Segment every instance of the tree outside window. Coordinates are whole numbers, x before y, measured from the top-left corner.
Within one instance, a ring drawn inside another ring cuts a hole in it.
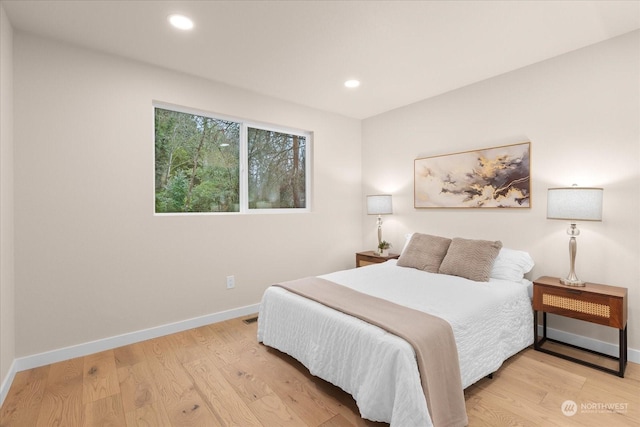
[[[306,138],[302,136],[253,128],[248,128],[248,175],[249,209],[294,208],[306,208]]]
[[[308,207],[308,185],[307,166],[308,134],[262,128],[239,121],[229,120],[155,107],[155,213],[246,212],[251,211],[283,209],[287,210],[304,209]],[[246,171],[246,181],[241,179],[240,170]]]

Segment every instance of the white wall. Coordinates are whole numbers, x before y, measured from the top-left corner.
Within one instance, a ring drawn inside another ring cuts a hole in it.
[[[13,161],[13,29],[0,3],[0,236],[0,394],[6,390],[2,385],[10,380],[10,369],[15,356],[14,255],[14,230],[13,226],[14,216]],[[0,405],[4,395],[0,395]]]
[[[361,242],[361,122],[257,95],[224,85],[15,32],[15,118],[16,358],[258,303],[265,288],[275,282],[352,267]],[[260,215],[154,216],[153,104],[155,100],[313,132],[313,212],[305,214]],[[226,290],[226,275],[236,276],[236,289]]]
[[[537,262],[531,278],[543,275],[566,276],[569,269],[567,223],[546,219],[546,192],[549,187],[576,184],[604,187],[604,218],[602,223],[580,223],[576,271],[582,280],[627,287],[629,291],[629,347],[640,350],[640,93],[640,30],[632,33],[365,120],[363,124],[363,187],[365,195],[381,191],[393,193],[394,215],[385,218],[384,235],[399,250],[408,231],[419,231],[438,235],[501,240],[505,246],[529,251]],[[413,161],[418,158],[515,143],[531,140],[532,208],[496,210],[413,209]],[[609,328],[555,317],[551,326],[573,333],[617,344],[617,332]],[[375,247],[375,218],[364,215],[363,242],[366,247]]]

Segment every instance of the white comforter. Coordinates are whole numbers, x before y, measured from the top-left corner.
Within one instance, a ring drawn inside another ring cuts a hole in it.
[[[421,385],[414,350],[406,341],[377,327],[277,287],[269,287],[264,295],[259,314],[258,340],[292,356],[305,365],[311,373],[342,388],[353,396],[363,418],[390,423],[392,427],[426,427],[432,425]],[[493,279],[485,283],[471,281],[459,277],[428,273],[411,268],[398,267],[393,259],[385,263],[327,274],[320,277],[366,293],[444,318],[451,324],[458,349],[462,383],[465,388],[499,368],[504,360],[533,343],[533,318],[529,292],[530,282],[519,283]]]

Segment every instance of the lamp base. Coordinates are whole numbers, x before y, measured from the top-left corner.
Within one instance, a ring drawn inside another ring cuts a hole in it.
[[[576,224],[571,224],[571,226],[566,232],[571,235],[569,243],[570,261],[570,271],[566,279],[560,279],[561,283],[566,286],[577,287],[584,287],[586,283],[578,279],[575,272],[575,260],[577,249],[577,245],[575,236],[579,235],[579,231],[575,225]]]
[[[562,279],[560,279],[560,281],[563,285],[567,286],[576,287],[585,287],[586,283],[580,280]]]

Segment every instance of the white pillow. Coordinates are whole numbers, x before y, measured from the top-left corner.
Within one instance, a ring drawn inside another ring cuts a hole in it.
[[[520,282],[523,278],[525,274],[531,270],[535,264],[532,258],[527,252],[505,248],[501,248],[494,262],[490,275],[491,278]]]

